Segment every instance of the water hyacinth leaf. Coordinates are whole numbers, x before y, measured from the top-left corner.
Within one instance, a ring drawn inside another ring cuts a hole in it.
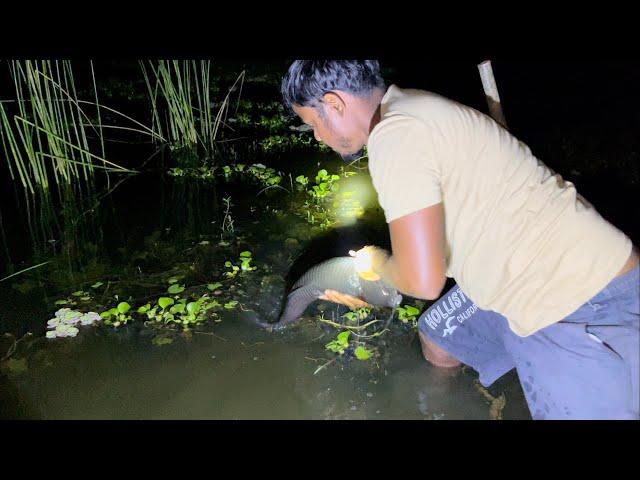
[[[348,337],[350,336],[351,332],[349,331],[345,331],[337,335],[337,340],[341,345],[348,346]]]
[[[147,312],[150,308],[150,304],[148,302],[147,304],[142,306],[137,309],[137,312],[142,314]]]
[[[176,283],[179,279],[178,277],[174,276],[172,277],[171,277],[166,281],[171,284]]]
[[[97,288],[103,285],[103,282],[98,281],[98,282],[94,283],[96,284],[91,285],[92,288]]]
[[[206,240],[199,242],[199,245],[205,246],[210,244],[210,242]]]
[[[80,300],[85,301],[91,300],[89,299],[92,297],[86,296],[84,297],[80,297]]]
[[[117,309],[118,313],[126,314],[130,309],[132,307],[126,302],[122,302],[118,304]]]
[[[244,251],[240,253],[240,257],[251,257],[251,252],[249,251]]]
[[[226,261],[224,265],[226,267],[231,267],[232,265],[230,261]]]
[[[211,291],[213,291],[221,287],[222,285],[222,283],[218,282],[214,283],[211,283],[207,285],[207,288]]]
[[[175,314],[176,313],[183,313],[185,309],[185,307],[184,303],[177,303],[179,304],[175,304],[171,309],[170,312]]]
[[[224,307],[224,308],[229,309],[233,309],[238,303],[238,301],[237,301],[233,300],[235,301],[230,301],[225,304]]]
[[[187,312],[190,314],[195,314],[199,311],[200,307],[200,306],[199,302],[191,302],[186,305]]]
[[[70,302],[66,299],[60,299],[62,300],[58,300],[53,304],[58,305],[63,305],[68,303]]]
[[[102,312],[101,311],[100,316],[105,319],[106,319],[112,316],[113,312],[110,310]]]
[[[372,352],[368,350],[364,347],[363,346],[359,346],[354,350],[355,355],[358,360],[366,360],[370,358],[372,354]]]
[[[172,298],[166,297],[160,297],[158,301],[158,305],[163,309],[164,309],[169,306],[174,304],[174,300]]]
[[[170,286],[167,291],[171,294],[176,294],[180,293],[185,290],[185,287],[182,285],[174,284]]]
[[[56,331],[52,330],[46,332],[46,338],[50,339],[58,337]]]
[[[73,292],[72,295],[75,296],[81,296],[85,294],[84,291],[80,290],[79,291]]]

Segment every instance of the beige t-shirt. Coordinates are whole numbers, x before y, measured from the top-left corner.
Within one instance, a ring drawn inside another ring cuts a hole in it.
[[[380,122],[371,132],[368,143],[369,169],[387,222],[441,202],[445,211],[447,276],[454,278],[460,287],[481,309],[495,311],[505,316],[515,334],[526,336],[567,316],[600,291],[620,270],[631,253],[632,243],[626,235],[601,217],[589,203],[579,195],[571,182],[565,181],[538,160],[527,147],[489,117],[471,108],[430,92],[404,89],[391,85],[382,100]]]

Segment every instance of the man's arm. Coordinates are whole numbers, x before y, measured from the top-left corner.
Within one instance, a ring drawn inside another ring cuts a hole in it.
[[[418,298],[431,300],[439,297],[446,281],[445,235],[444,210],[442,202],[391,221],[389,225],[392,247],[392,256],[381,266],[375,270],[384,280],[393,285],[402,293]]]
[[[446,281],[445,236],[444,211],[442,203],[434,205],[404,216],[390,222],[389,226],[392,245],[392,256],[387,258],[385,252],[369,247],[364,248],[372,255],[372,270],[401,292],[411,296],[430,300],[438,298]],[[328,290],[320,298],[356,308],[368,305],[361,300],[339,292]]]

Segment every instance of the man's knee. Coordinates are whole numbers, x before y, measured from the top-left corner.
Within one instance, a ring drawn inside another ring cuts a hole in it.
[[[461,366],[461,362],[459,361],[426,337],[421,331],[418,331],[423,355],[426,360],[435,366],[439,367],[448,368],[457,367]]]

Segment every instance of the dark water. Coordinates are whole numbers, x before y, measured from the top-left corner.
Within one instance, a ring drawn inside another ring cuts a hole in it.
[[[318,230],[290,212],[293,195],[274,190],[257,195],[259,188],[241,181],[214,185],[209,182],[177,179],[151,171],[126,179],[89,214],[79,217],[72,206],[73,214],[47,235],[34,228],[33,249],[43,252],[39,258],[54,258],[54,263],[15,278],[16,287],[2,290],[2,328],[18,337],[28,331],[34,336],[23,341],[12,358],[24,360],[23,369],[5,370],[2,380],[2,418],[95,419],[489,419],[489,401],[477,388],[475,371],[442,372],[423,361],[415,329],[398,323],[375,343],[376,355],[367,361],[337,356],[323,347],[339,332],[313,319],[313,313],[289,331],[271,334],[256,328],[247,318],[251,313],[235,310],[221,313],[219,319],[197,327],[189,336],[170,331],[171,344],[157,345],[153,340],[168,333],[143,328],[140,321],[120,328],[84,326],[76,338],[44,339],[46,322],[59,307],[51,303],[98,280],[113,284],[113,290],[136,306],[163,293],[162,279],[181,265],[188,273],[183,282],[188,286],[224,280],[223,297],[238,299],[243,308],[273,319],[288,282],[311,265],[369,242],[388,246],[388,234],[368,175],[361,165],[357,175],[341,181],[341,189],[352,191],[365,210],[364,217],[331,230]],[[517,379],[513,374],[491,392],[508,394],[503,418],[530,418]],[[235,283],[221,279],[221,264],[243,249],[251,250],[257,270]],[[331,155],[306,155],[295,167],[295,173],[315,174],[320,167],[338,173],[341,162]],[[234,231],[229,247],[218,247],[224,210],[222,199],[231,196]],[[329,319],[345,312],[326,302],[318,305]],[[19,249],[14,242],[10,251],[14,256],[29,251],[28,244]],[[20,226],[18,215],[12,216],[12,226]],[[13,233],[29,229],[23,225]],[[211,245],[197,245],[207,239]],[[102,300],[96,291],[94,302]]]

